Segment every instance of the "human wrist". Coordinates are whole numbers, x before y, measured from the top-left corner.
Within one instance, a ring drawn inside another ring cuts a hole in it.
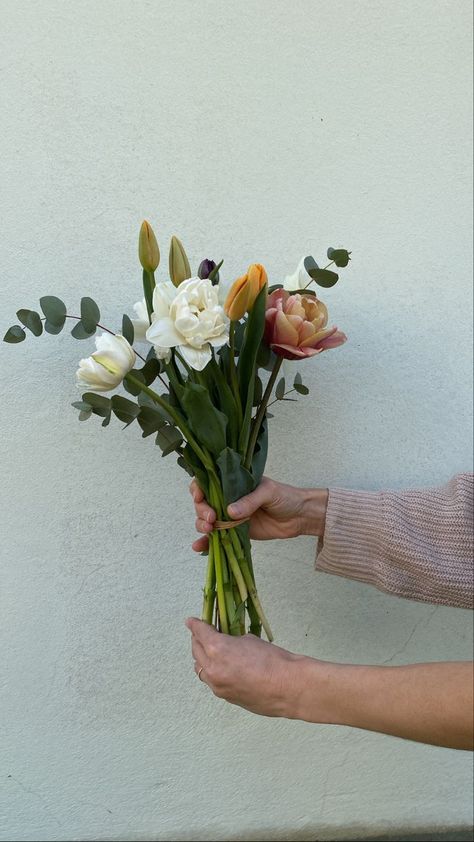
[[[310,535],[322,538],[325,530],[326,514],[329,494],[328,489],[322,488],[300,489],[301,495],[301,503],[299,533],[301,535]]]

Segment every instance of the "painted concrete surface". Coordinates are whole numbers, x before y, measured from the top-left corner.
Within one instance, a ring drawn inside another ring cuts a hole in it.
[[[311,396],[281,407],[272,423],[268,473],[286,482],[371,489],[439,484],[472,464],[471,370],[470,3],[416,0],[287,0],[115,2],[3,0],[1,36],[1,314],[6,328],[18,307],[36,306],[39,295],[57,293],[74,309],[81,295],[94,295],[112,327],[140,296],[135,242],[141,218],[151,219],[165,254],[172,232],[182,237],[194,267],[204,257],[224,258],[229,281],[255,260],[265,264],[274,282],[292,270],[303,253],[322,259],[328,245],[352,248],[354,260],[340,284],[321,296],[350,342],[304,367]],[[469,755],[348,729],[258,718],[211,697],[194,675],[184,617],[199,612],[204,563],[190,551],[194,523],[183,474],[135,430],[78,423],[70,403],[77,398],[73,371],[92,346],[61,334],[0,348],[2,434],[1,759],[0,838],[21,840],[176,839],[332,839],[465,832],[472,822],[472,759]],[[254,549],[259,585],[278,643],[296,652],[347,662],[392,663],[471,657],[472,619],[468,612],[393,599],[367,587],[314,572],[314,541],[303,537],[290,544],[269,543]]]

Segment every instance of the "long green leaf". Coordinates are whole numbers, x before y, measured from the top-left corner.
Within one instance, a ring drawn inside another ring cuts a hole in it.
[[[227,417],[212,404],[208,390],[202,386],[188,381],[182,390],[181,403],[189,421],[189,426],[199,442],[213,454],[219,454],[226,446],[226,439]]]

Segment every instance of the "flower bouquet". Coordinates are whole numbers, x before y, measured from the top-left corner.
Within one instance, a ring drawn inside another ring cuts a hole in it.
[[[313,282],[325,288],[335,285],[339,275],[328,266],[347,267],[350,253],[344,249],[328,249],[329,264],[321,269],[312,257],[303,257],[294,274],[269,289],[265,267],[255,263],[232,284],[226,296],[221,292],[220,263],[203,259],[194,277],[180,239],[172,237],[169,255],[169,279],[157,283],[154,276],[160,262],[159,246],[150,224],[143,221],[139,237],[139,257],[143,272],[143,299],[134,305],[136,319],[124,314],[120,333],[100,324],[100,311],[93,298],[82,297],[79,316],[70,314],[60,298],[48,295],[40,299],[42,314],[30,309],[17,310],[18,323],[8,329],[3,341],[17,344],[25,339],[27,330],[38,338],[42,333],[59,334],[65,325],[74,321],[71,333],[76,340],[88,340],[99,330],[103,332],[95,338],[96,351],[80,361],[76,382],[85,390],[80,401],[73,402],[81,421],[97,415],[105,428],[114,415],[127,426],[137,421],[144,438],[153,435],[164,456],[176,453],[178,465],[197,481],[219,517],[210,536],[201,618],[226,634],[241,635],[248,631],[260,637],[263,628],[270,642],[273,636],[256,589],[247,522],[226,520],[227,505],[253,490],[261,480],[267,455],[269,403],[289,399],[289,393],[305,395],[309,392],[298,371],[289,390],[280,374],[283,359],[300,361],[342,344],[347,337],[335,327],[328,327],[327,308],[308,287]],[[103,395],[122,386],[127,394]]]

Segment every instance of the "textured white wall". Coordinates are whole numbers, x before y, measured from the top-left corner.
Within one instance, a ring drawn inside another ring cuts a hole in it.
[[[470,3],[465,0],[243,0],[231,3],[215,0],[77,0],[3,0],[1,7],[1,314],[6,329],[17,307],[36,306],[39,295],[56,292],[74,309],[82,293],[95,295],[111,325],[140,295],[135,236],[142,217],[152,220],[165,253],[171,233],[181,235],[195,267],[203,256],[224,257],[228,279],[255,260],[263,262],[276,282],[308,251],[322,257],[329,244],[353,249],[353,261],[339,285],[322,296],[350,343],[304,366],[313,391],[297,408],[282,406],[272,424],[268,473],[287,482],[373,488],[438,484],[471,465]],[[72,407],[76,361],[92,347],[62,335],[1,347],[2,477],[1,838],[22,840],[109,839],[337,839],[410,829],[467,826],[471,819],[471,757],[355,730],[257,718],[213,698],[194,676],[184,617],[199,612],[204,563],[189,550],[194,525],[184,475],[134,429],[78,423]],[[470,657],[471,621],[466,612],[396,600],[360,585],[313,572],[313,540],[255,547],[259,585],[279,643],[295,651],[340,661],[397,663]]]

